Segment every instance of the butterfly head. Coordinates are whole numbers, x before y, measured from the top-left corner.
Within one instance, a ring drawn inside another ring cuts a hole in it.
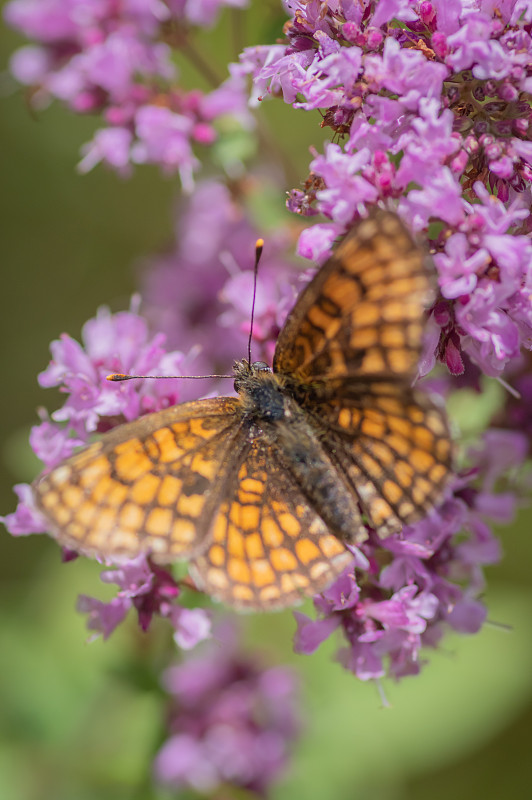
[[[241,392],[248,382],[250,378],[253,378],[258,375],[266,373],[272,373],[272,370],[266,362],[258,361],[250,363],[247,359],[241,359],[243,360],[236,361],[233,366],[234,379],[234,387],[236,392]]]
[[[265,362],[259,361],[251,363],[244,359],[234,363],[235,390],[239,393],[245,414],[257,421],[274,421],[284,418],[286,412],[284,395],[281,383],[270,367]]]

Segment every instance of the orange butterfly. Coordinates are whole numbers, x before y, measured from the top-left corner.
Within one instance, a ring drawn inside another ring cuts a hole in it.
[[[116,428],[42,477],[33,485],[37,505],[48,521],[51,534],[62,544],[83,554],[119,561],[147,552],[159,563],[188,558],[192,577],[204,592],[234,607],[265,610],[283,608],[326,588],[353,558],[345,545],[364,541],[368,525],[384,537],[425,515],[440,499],[451,470],[451,445],[445,412],[411,388],[421,349],[425,302],[432,282],[424,257],[397,216],[381,210],[351,229],[335,252],[300,295],[278,339],[272,369],[262,362],[237,361],[234,366],[236,396],[207,399],[181,404]]]

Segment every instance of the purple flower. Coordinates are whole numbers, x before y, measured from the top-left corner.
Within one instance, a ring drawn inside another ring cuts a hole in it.
[[[478,601],[466,598],[456,603],[447,618],[447,622],[456,632],[468,634],[479,632],[486,618],[486,608]]]
[[[174,639],[179,648],[183,650],[188,650],[192,649],[200,642],[211,637],[211,621],[209,613],[201,608],[189,609],[174,605],[170,609],[168,616],[174,629]]]
[[[116,628],[124,619],[131,605],[131,599],[124,597],[117,597],[107,603],[98,600],[81,594],[78,598],[77,609],[80,613],[88,614],[87,627],[90,631],[94,631],[91,641],[102,635],[104,640],[108,638]]]
[[[413,189],[409,192],[408,196],[400,201],[398,210],[416,231],[422,230],[428,226],[430,218],[436,215],[432,212],[437,208],[439,219],[452,225],[459,226],[464,217],[463,204],[460,190],[449,168],[444,167],[428,176],[421,190]]]
[[[490,261],[489,253],[484,248],[478,248],[472,254],[465,233],[456,233],[447,240],[445,247],[445,253],[435,255],[435,262],[438,268],[440,285],[443,297],[450,299],[455,299],[463,295],[469,295],[476,287],[478,280],[477,271],[484,271]]]
[[[6,527],[13,536],[26,535],[34,533],[42,533],[47,532],[48,526],[46,522],[35,507],[31,487],[26,484],[18,484],[13,487],[14,491],[17,495],[19,502],[16,511],[8,515],[0,516],[0,520]]]
[[[146,556],[142,555],[118,568],[101,572],[101,578],[104,583],[116,583],[119,589],[116,597],[107,604],[96,599],[81,595],[78,602],[78,611],[90,614],[87,623],[88,628],[102,634],[105,640],[123,620],[130,608],[136,608],[140,628],[144,631],[148,629],[154,615],[158,615],[169,620],[175,632],[174,638],[179,647],[186,650],[193,648],[202,640],[209,638],[211,631],[210,613],[202,609],[187,609],[177,603],[181,591],[176,582],[168,571],[154,564]]]
[[[101,162],[108,164],[124,177],[129,176],[131,171],[130,161],[131,157],[131,147],[133,140],[133,133],[126,128],[117,126],[112,128],[102,129],[96,132],[91,142],[83,146],[82,150],[83,158],[77,168],[82,173],[88,172]]]
[[[168,407],[178,401],[178,381],[159,381],[127,382],[116,385],[105,380],[107,374],[114,372],[137,374],[178,374],[184,357],[180,352],[164,353],[164,334],[150,335],[146,322],[135,310],[111,314],[107,308],[101,308],[96,317],[85,324],[82,331],[83,346],[66,334],[51,344],[52,360],[46,370],[39,375],[39,383],[45,387],[61,385],[68,396],[63,406],[51,416],[55,422],[66,422],[85,442],[89,433],[96,430],[103,431],[121,421],[132,420],[145,413]]]
[[[266,797],[269,788],[285,766],[292,743],[297,735],[299,726],[296,710],[296,683],[294,675],[286,668],[265,668],[255,656],[253,660],[238,653],[234,633],[218,630],[215,635],[219,642],[207,646],[198,654],[167,670],[163,676],[163,685],[172,698],[170,710],[169,737],[160,750],[155,761],[155,778],[176,792],[187,788],[211,794],[224,785],[247,790]]]
[[[54,466],[72,454],[76,448],[86,443],[86,437],[82,430],[79,435],[75,430],[66,431],[64,427],[50,421],[46,413],[41,411],[41,424],[32,427],[29,439],[31,447],[37,457],[47,466]]]
[[[370,163],[370,151],[365,148],[359,151],[355,158],[343,153],[338,145],[329,144],[324,157],[318,156],[310,165],[313,172],[323,178],[327,188],[318,190],[316,197],[320,207],[320,211],[333,218],[335,222],[345,225],[352,220],[357,211],[358,207],[363,207],[364,202],[374,202],[378,196],[376,188],[365,178],[359,174],[362,168]]]
[[[254,127],[255,121],[249,109],[246,75],[240,64],[229,64],[228,67],[230,75],[218,88],[200,98],[199,106],[201,117],[207,121],[213,120],[221,116],[229,115],[240,123],[244,129],[250,130]],[[199,140],[196,133],[195,138]]]
[[[487,516],[497,522],[509,522],[514,514],[515,495],[508,492],[495,492],[495,484],[510,466],[514,468],[523,463],[527,450],[527,440],[522,434],[493,430],[486,433],[481,447],[471,452],[472,468],[456,479],[452,495],[431,515],[415,524],[404,528],[400,537],[393,536],[381,541],[374,534],[362,545],[354,563],[324,594],[314,598],[319,617],[315,620],[295,611],[297,626],[294,644],[297,653],[310,654],[335,631],[340,629],[347,643],[338,653],[339,662],[362,680],[375,679],[387,674],[398,677],[419,672],[419,650],[425,646],[437,646],[444,624],[462,633],[477,633],[487,615],[477,596],[484,588],[482,566],[495,563],[500,559],[500,547],[486,521]]]
[[[298,242],[298,254],[303,257],[310,259],[318,263],[323,263],[329,255],[334,241],[339,234],[340,230],[340,226],[329,223],[324,224],[318,224],[304,230],[300,236]]]
[[[296,653],[305,654],[311,654],[337,629],[341,622],[340,617],[331,616],[323,619],[313,620],[304,614],[297,611],[293,613],[297,623],[297,629],[294,639],[294,649]]]
[[[508,362],[519,355],[520,338],[518,329],[504,309],[506,298],[504,288],[492,282],[485,281],[468,300],[467,304],[457,307],[456,318],[462,329],[470,338],[464,342],[464,348],[487,375],[494,376],[499,375]]]
[[[459,30],[447,37],[447,44],[450,51],[445,61],[457,72],[472,67],[473,76],[480,79],[502,79],[510,72],[511,64],[504,49],[499,42],[491,38],[494,33],[499,33],[496,21],[486,14],[478,12],[469,15],[464,18]]]
[[[145,313],[158,329],[165,332],[169,342],[195,354],[194,369],[197,374],[227,373],[234,359],[246,353],[252,301],[254,246],[260,232],[251,224],[244,210],[236,205],[228,189],[219,181],[200,182],[186,204],[182,204],[176,231],[176,244],[170,252],[146,263],[143,274],[144,282]],[[254,345],[253,357],[270,361],[279,330],[294,300],[295,293],[291,276],[296,273],[287,253],[289,242],[288,231],[279,229],[267,235],[258,275],[255,318],[253,331]],[[197,396],[197,388],[182,383],[180,397]],[[208,391],[212,388],[206,381],[201,390]]]
[[[404,110],[413,111],[417,110],[421,102],[439,97],[443,81],[447,76],[448,72],[444,65],[427,61],[421,52],[413,49],[402,48],[400,44],[396,39],[390,37],[385,39],[381,55],[367,55],[366,60],[366,78],[380,90],[384,89],[399,97],[399,102]]]
[[[161,165],[164,171],[170,173],[178,169],[185,191],[191,191],[193,187],[192,173],[200,165],[191,150],[190,140],[193,130],[193,121],[186,116],[174,113],[170,109],[153,106],[145,106],[136,113],[135,121],[137,140],[132,149],[132,158],[137,163],[153,163]]]
[[[50,69],[50,58],[45,48],[29,45],[20,48],[12,55],[9,65],[11,72],[17,81],[25,85],[37,84],[45,73]]]
[[[267,90],[299,108],[322,108],[323,122],[344,139],[343,144],[326,144],[324,155],[314,155],[306,191],[293,190],[288,205],[291,210],[308,216],[317,211],[326,215],[339,232],[379,200],[393,206],[414,230],[422,231],[435,257],[443,296],[448,302],[448,318],[438,340],[433,336],[434,354],[457,376],[465,371],[466,353],[487,375],[496,375],[519,356],[520,345],[530,349],[532,331],[529,292],[532,259],[529,238],[508,230],[522,220],[532,196],[532,113],[529,105],[519,100],[531,82],[532,42],[523,3],[508,2],[501,12],[478,0],[413,4],[403,0],[388,0],[367,7],[346,3],[332,9],[306,3],[291,4],[293,18],[286,26],[287,46],[244,51],[243,60],[263,96]],[[299,252],[324,259],[329,248],[320,227],[314,233],[305,230]],[[424,365],[431,363],[430,353],[424,354]]]
[[[167,2],[160,0],[97,0],[80,3],[76,0],[10,0],[4,11],[7,22],[37,42],[39,46],[25,47],[15,53],[11,63],[12,72],[22,83],[32,86],[32,103],[41,108],[52,98],[58,98],[76,112],[101,114],[106,126],[97,132],[93,140],[82,148],[83,158],[78,169],[84,173],[101,161],[127,177],[134,163],[156,163],[166,173],[178,171],[186,191],[190,191],[199,162],[192,152],[192,143],[211,145],[217,137],[211,123],[216,117],[232,113],[249,126],[250,118],[246,108],[246,89],[244,75],[236,71],[218,90],[205,96],[197,90],[187,93],[177,85],[171,45],[179,47],[190,34],[190,24],[210,27],[215,21],[222,6],[244,8],[248,0],[174,0]]]

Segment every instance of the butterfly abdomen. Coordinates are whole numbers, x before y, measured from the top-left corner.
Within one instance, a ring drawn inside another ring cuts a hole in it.
[[[360,541],[366,537],[366,532],[362,523],[358,500],[352,489],[335,468],[323,445],[322,437],[318,436],[316,430],[308,424],[304,414],[290,397],[285,397],[286,412],[284,419],[271,423],[264,421],[262,428],[262,435],[270,447],[275,451],[285,470],[291,473],[310,505],[324,521],[331,532],[344,541]]]

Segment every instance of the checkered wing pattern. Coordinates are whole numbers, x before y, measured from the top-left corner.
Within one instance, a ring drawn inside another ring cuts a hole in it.
[[[204,546],[214,508],[220,501],[220,494],[240,452],[240,402],[232,398],[216,398],[179,405],[116,428],[39,479],[33,486],[36,503],[49,522],[51,534],[63,545],[87,555],[115,559],[131,558],[142,552],[151,552],[160,563],[193,555]]]
[[[322,590],[352,561],[352,556],[341,541],[331,534],[320,516],[312,509],[292,476],[282,467],[274,448],[269,447],[260,439],[255,439],[237,472],[235,481],[216,514],[211,532],[211,542],[204,552],[190,564],[190,572],[200,588],[212,596],[234,607],[243,609],[270,610],[286,607]]]
[[[347,398],[340,403],[326,402],[315,408],[316,423],[327,427],[323,438],[328,453],[339,471],[346,476],[359,500],[359,504],[369,525],[378,531],[380,536],[386,536],[426,515],[441,499],[451,474],[452,449],[446,416],[427,396],[393,383],[379,382],[366,386],[360,396]]]
[[[274,358],[274,371],[295,387],[301,405],[313,419],[327,453],[352,486],[368,524],[385,537],[424,515],[440,500],[451,472],[451,444],[445,413],[426,396],[411,389],[421,351],[426,303],[431,294],[432,276],[422,252],[396,215],[380,210],[350,230],[333,255],[301,294],[279,337]]]
[[[274,374],[256,371],[246,361],[236,362],[239,398],[218,398],[183,404],[120,426],[40,478],[34,485],[35,500],[59,543],[82,553],[117,561],[148,552],[160,563],[189,558],[191,574],[207,594],[237,608],[266,610],[286,607],[327,587],[352,559],[344,541],[362,541],[371,526],[383,537],[426,514],[440,499],[451,472],[451,443],[445,415],[432,401],[411,388],[421,348],[425,304],[432,282],[422,253],[395,214],[378,211],[353,229],[303,292],[279,336],[274,358]]]
[[[328,261],[301,294],[278,339],[274,360],[274,372],[294,377],[304,383],[321,379],[328,382],[330,393],[344,381],[378,376],[403,380],[414,375],[421,349],[425,304],[431,288],[431,278],[421,250],[416,245],[398,217],[388,212],[379,211],[363,221],[349,232]]]

